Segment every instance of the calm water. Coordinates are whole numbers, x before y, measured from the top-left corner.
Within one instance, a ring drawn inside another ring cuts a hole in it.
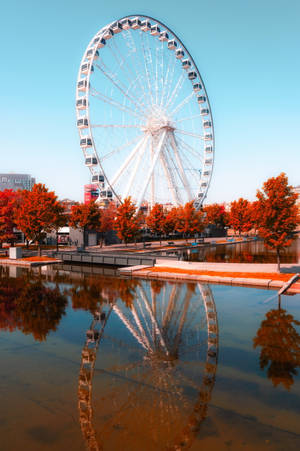
[[[82,274],[90,268],[74,267],[72,273],[67,266],[54,270],[45,267],[35,273],[13,268],[0,271],[0,451],[37,450],[182,450],[300,450],[300,382],[299,377],[300,353],[300,295],[282,297],[280,310],[276,297],[266,302],[275,292],[249,288],[201,284],[192,284],[120,279],[112,275],[112,270],[105,274]],[[93,271],[104,272],[100,267]]]
[[[207,247],[203,247],[196,249],[191,249],[182,253],[181,258],[187,261],[227,262],[236,263],[276,263],[276,251],[265,247],[262,241],[254,241],[250,242],[233,244],[225,244]],[[298,238],[286,249],[281,254],[281,263],[297,263],[300,258],[300,239]]]

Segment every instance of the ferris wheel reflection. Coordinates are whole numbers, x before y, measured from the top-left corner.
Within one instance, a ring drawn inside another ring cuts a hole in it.
[[[82,352],[78,388],[78,404],[80,425],[88,450],[117,449],[140,449],[141,443],[147,441],[147,449],[186,449],[190,448],[206,416],[216,376],[218,357],[218,325],[216,308],[210,286],[202,284],[172,284],[156,281],[151,283],[144,281],[135,287],[134,300],[127,307],[120,299],[100,304],[86,333],[86,338]],[[108,359],[110,363],[105,363],[105,350],[96,364],[97,353],[108,346],[113,350],[113,358]],[[117,338],[110,327],[111,321],[118,329]],[[92,395],[93,382],[97,376],[97,391]],[[101,393],[98,393],[99,377],[101,380]]]

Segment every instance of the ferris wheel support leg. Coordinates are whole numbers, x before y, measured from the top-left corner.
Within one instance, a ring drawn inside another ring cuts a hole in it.
[[[118,171],[114,177],[111,183],[112,188],[113,186],[118,180],[128,165],[134,157],[140,147],[143,143],[145,139],[145,137],[143,137],[137,144],[132,151]]]
[[[187,191],[189,200],[192,201],[193,197],[191,191],[186,175],[184,171],[182,161],[180,155],[178,151],[178,146],[175,137],[173,133],[170,133],[170,137],[171,145],[174,151],[175,157],[179,170],[180,175],[185,189]]]
[[[171,192],[173,199],[174,202],[176,206],[180,205],[180,200],[179,195],[176,188],[168,162],[165,153],[161,153],[161,161],[162,165],[168,184],[169,189]]]
[[[144,344],[145,342],[149,350],[151,349],[151,346],[145,331],[142,326],[141,321],[140,321],[135,308],[133,304],[132,307],[132,313],[139,330],[140,330],[141,335],[143,338]]]
[[[189,307],[190,302],[192,295],[192,291],[188,290],[185,297],[184,302],[184,306],[183,313],[182,313],[178,330],[175,336],[173,352],[176,352],[181,340],[182,331],[185,323],[187,314]]]
[[[161,136],[160,139],[155,155],[154,155],[152,164],[149,172],[140,195],[136,206],[138,211],[140,207],[144,197],[145,193],[154,170],[159,156],[162,150],[166,135],[166,132],[164,131]]]
[[[154,175],[152,172],[151,181],[151,203],[150,205],[151,209],[152,209],[154,205],[155,193],[155,184]],[[154,153],[153,144],[153,140],[151,140],[151,163],[153,163],[153,157]]]
[[[139,290],[141,297],[144,302],[150,316],[152,323],[159,338],[161,344],[168,356],[169,352],[166,345],[164,340],[157,322],[155,316],[154,318],[153,312],[150,305],[149,304],[147,297],[144,290],[142,286],[138,288],[140,289]]]
[[[124,200],[128,195],[131,189],[133,183],[140,164],[142,157],[144,154],[146,147],[148,139],[148,135],[146,135],[142,144],[140,148],[140,152],[136,160],[135,166],[130,178],[126,189],[123,196]]]
[[[131,333],[136,340],[141,344],[144,349],[148,350],[148,348],[145,344],[142,339],[137,332],[133,326],[121,311],[118,306],[114,305],[113,308],[113,309],[115,312],[119,317],[123,323]]]

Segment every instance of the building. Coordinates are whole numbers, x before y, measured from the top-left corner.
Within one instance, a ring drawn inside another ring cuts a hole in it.
[[[8,174],[0,174],[0,191],[2,191],[6,189],[11,189],[15,191],[19,189],[24,190],[22,189],[31,190],[33,186],[35,183],[35,178],[31,177],[31,175],[27,174],[6,173]]]
[[[296,202],[296,204],[300,206],[300,185],[297,185],[299,186],[295,186],[293,189],[293,192],[297,194],[298,194],[298,198]]]
[[[84,203],[86,204],[92,201],[92,200],[96,201],[98,199],[99,195],[99,190],[98,185],[94,184],[86,184],[88,185],[84,185]]]

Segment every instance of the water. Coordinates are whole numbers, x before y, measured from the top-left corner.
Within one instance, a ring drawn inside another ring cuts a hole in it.
[[[181,259],[188,261],[195,261],[199,262],[203,261],[212,262],[247,263],[276,263],[277,259],[275,250],[265,247],[263,241],[253,241],[249,242],[232,244],[220,244],[216,246],[202,247],[181,252]],[[298,237],[287,249],[281,251],[281,263],[297,263],[300,256],[300,241]]]
[[[63,266],[54,270],[45,267],[31,274],[19,268],[3,269],[0,281],[0,451],[21,450],[168,450],[182,449],[253,450],[300,450],[300,380],[299,376],[300,352],[300,295],[282,296],[279,310],[277,299],[264,303],[271,296],[269,291],[251,288],[121,279],[100,268],[92,268],[104,274],[84,274],[88,267],[76,267],[76,273]]]

